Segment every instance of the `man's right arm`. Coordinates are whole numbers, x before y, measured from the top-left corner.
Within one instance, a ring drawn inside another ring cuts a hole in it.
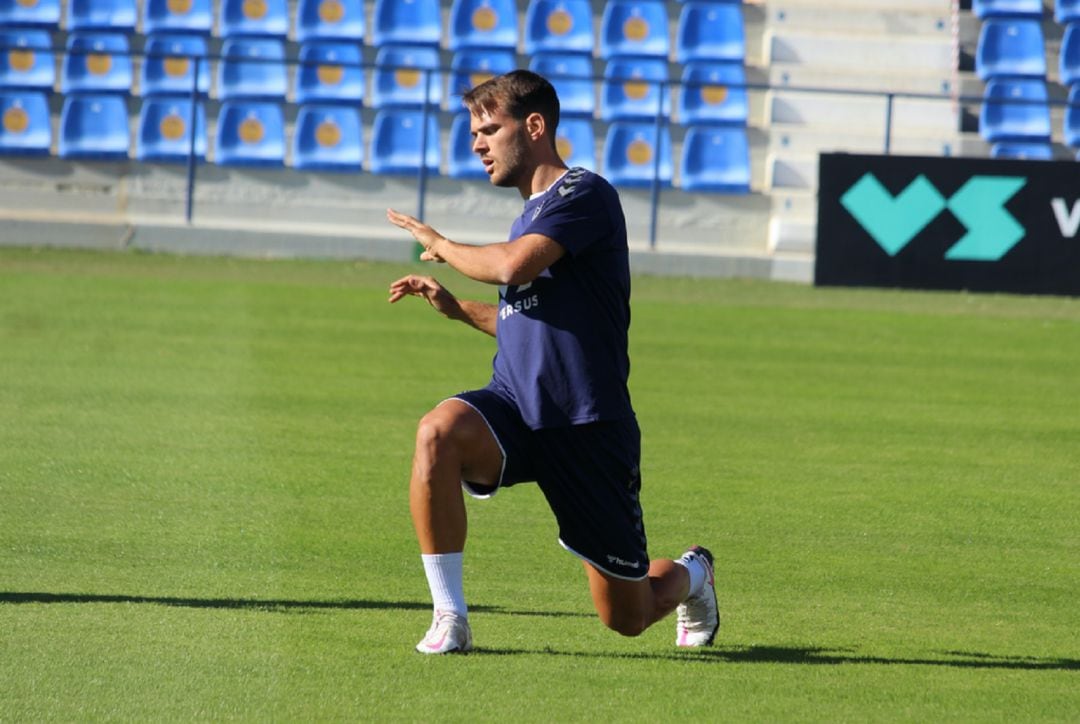
[[[422,297],[435,309],[448,318],[463,322],[494,337],[496,333],[497,305],[469,300],[459,300],[448,290],[432,277],[409,275],[393,282],[390,286],[390,303],[394,303],[408,295]]]

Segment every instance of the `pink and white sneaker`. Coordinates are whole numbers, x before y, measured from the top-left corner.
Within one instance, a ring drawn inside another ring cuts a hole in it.
[[[719,626],[719,617],[714,577],[713,556],[709,550],[696,545],[685,552],[681,560],[688,561],[695,560],[705,566],[706,578],[701,590],[697,595],[689,597],[677,607],[677,634],[676,645],[682,647],[696,647],[712,645]]]
[[[472,635],[468,620],[464,617],[448,611],[436,611],[434,616],[432,625],[424,637],[416,646],[416,650],[424,654],[437,654],[466,653],[472,650]]]

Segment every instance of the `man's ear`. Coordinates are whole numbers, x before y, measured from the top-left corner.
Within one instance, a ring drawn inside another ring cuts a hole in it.
[[[544,133],[546,129],[546,123],[542,115],[537,112],[533,112],[526,117],[525,122],[526,131],[532,140],[538,140]]]

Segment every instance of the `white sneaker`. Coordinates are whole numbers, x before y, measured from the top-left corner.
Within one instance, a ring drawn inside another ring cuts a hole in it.
[[[472,650],[472,636],[470,627],[467,619],[452,612],[446,611],[436,611],[434,617],[432,625],[422,640],[416,645],[416,650],[424,654],[435,654],[466,653]]]
[[[705,567],[706,579],[701,591],[697,595],[687,598],[677,609],[677,634],[676,645],[682,647],[695,647],[712,645],[719,626],[719,617],[715,587],[713,565],[713,557],[710,551],[700,546],[693,546],[683,556],[683,560],[695,559]]]

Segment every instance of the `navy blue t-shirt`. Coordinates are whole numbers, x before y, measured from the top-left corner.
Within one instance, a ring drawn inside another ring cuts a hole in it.
[[[500,287],[497,327],[497,351],[491,385],[516,404],[526,424],[533,429],[548,428],[627,418],[633,415],[627,384],[629,372],[628,347],[630,280],[625,220],[617,192],[605,179],[582,168],[572,168],[548,190],[526,201],[522,215],[511,225],[511,240],[533,232],[550,237],[566,249],[564,255],[529,284]]]

